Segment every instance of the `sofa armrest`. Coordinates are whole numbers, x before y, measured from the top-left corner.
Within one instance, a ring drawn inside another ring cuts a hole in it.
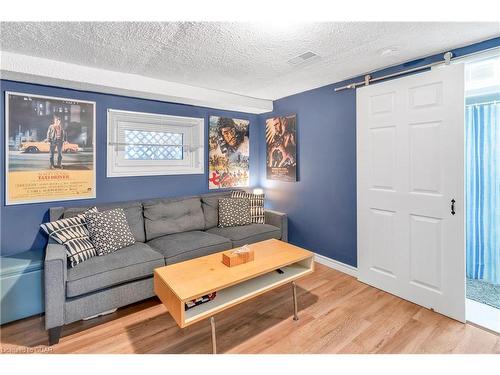
[[[269,210],[265,210],[265,220],[266,224],[269,224],[281,228],[281,240],[287,242],[288,242],[288,223],[287,214],[275,211]]]
[[[64,306],[66,297],[65,292],[65,286],[67,278],[67,259],[65,246],[57,243],[50,239],[46,249],[44,268],[44,282],[45,286],[44,290],[45,298],[45,321],[46,329],[62,326],[64,323]]]

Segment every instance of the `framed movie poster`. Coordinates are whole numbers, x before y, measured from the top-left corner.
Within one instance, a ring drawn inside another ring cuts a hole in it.
[[[287,116],[270,118],[266,122],[266,171],[267,179],[291,182],[297,181],[297,155],[296,132],[296,114]]]
[[[209,123],[209,189],[217,189],[237,187],[245,187],[249,186],[249,121],[224,117],[211,116]]]
[[[6,201],[7,205],[94,198],[96,195],[95,182],[95,102],[10,92],[6,92]]]

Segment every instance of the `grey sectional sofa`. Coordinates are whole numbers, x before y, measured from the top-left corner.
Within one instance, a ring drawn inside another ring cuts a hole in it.
[[[97,207],[102,210],[120,207],[124,209],[126,217],[136,241],[134,245],[119,250],[109,255],[94,257],[72,268],[68,268],[64,246],[50,239],[46,249],[45,266],[45,320],[46,328],[49,332],[49,345],[58,343],[63,325],[154,296],[152,275],[155,268],[243,245],[273,238],[287,241],[287,216],[281,213],[265,210],[266,224],[252,224],[238,227],[218,228],[218,199],[231,193],[217,193],[189,197],[157,199],[139,202],[121,203]],[[83,212],[90,207],[62,208],[50,208],[50,221],[73,216]]]

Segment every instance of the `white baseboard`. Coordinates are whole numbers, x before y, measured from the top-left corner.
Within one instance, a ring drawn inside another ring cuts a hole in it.
[[[354,277],[358,278],[358,273],[357,268],[335,260],[319,254],[315,253],[315,261],[328,267],[347,274]]]

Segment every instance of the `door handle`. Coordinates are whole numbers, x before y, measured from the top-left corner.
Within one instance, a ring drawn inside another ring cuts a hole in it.
[[[455,199],[452,199],[451,202],[451,214],[454,215],[455,215],[456,211],[455,213],[455,201],[456,203]]]

